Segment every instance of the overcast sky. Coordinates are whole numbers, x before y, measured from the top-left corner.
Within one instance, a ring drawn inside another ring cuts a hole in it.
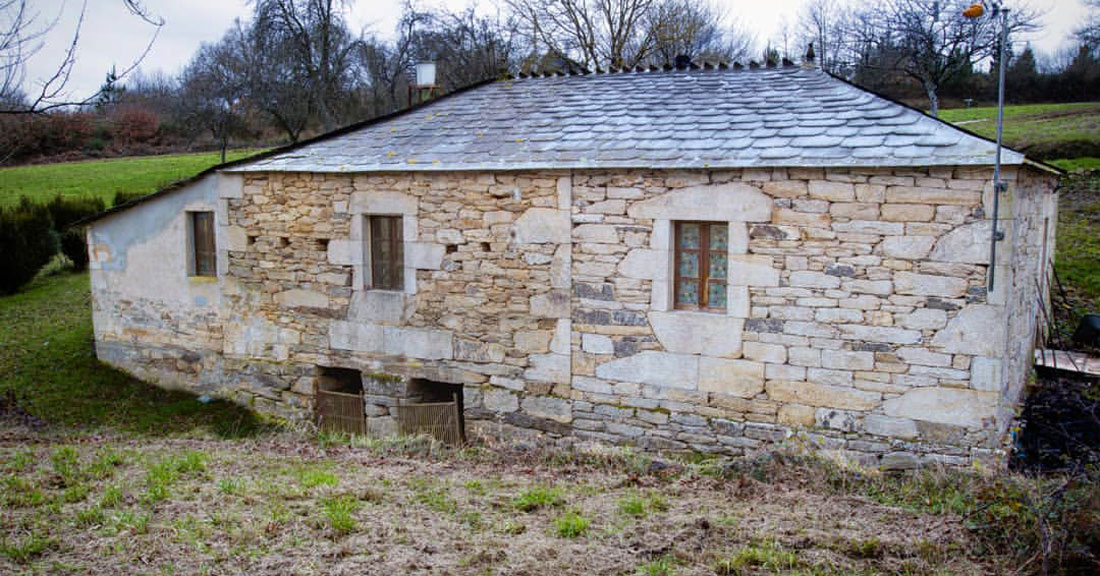
[[[79,42],[78,59],[67,89],[76,97],[95,92],[113,64],[120,70],[128,67],[142,52],[151,39],[154,28],[128,12],[120,0],[87,0],[87,11]],[[140,68],[147,72],[159,70],[174,75],[185,65],[200,43],[216,41],[236,18],[247,20],[251,11],[246,0],[143,0],[151,13],[163,19],[166,23]],[[39,13],[39,24],[44,25],[56,19],[56,23],[46,36],[43,47],[32,59],[28,68],[26,92],[32,92],[41,81],[55,70],[72,38],[82,0],[28,0],[32,10]],[[784,21],[794,27],[802,0],[715,0],[756,35],[761,44],[776,37]],[[1044,21],[1045,29],[1031,37],[1032,44],[1041,51],[1053,52],[1065,46],[1074,28],[1085,19],[1086,11],[1080,0],[1028,0],[1032,6],[1047,11]],[[353,0],[349,21],[354,29],[365,29],[387,37],[391,37],[400,12],[401,0]],[[470,0],[435,0],[418,3],[422,6],[443,6],[458,10],[470,4]],[[476,4],[481,12],[495,11],[494,0],[482,0]],[[1005,3],[1011,7],[1019,2],[1009,0]]]

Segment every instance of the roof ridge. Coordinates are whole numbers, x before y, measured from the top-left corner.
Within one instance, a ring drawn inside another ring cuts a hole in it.
[[[791,69],[808,69],[784,57],[780,63],[770,63],[761,64],[751,59],[747,66],[738,61],[728,62],[721,60],[704,60],[699,64],[693,61],[689,66],[657,65],[611,68],[607,70],[597,67],[595,71],[585,68],[576,69],[571,67],[567,70],[548,70],[528,72],[506,73],[497,79],[502,80],[533,79],[559,77],[588,76],[606,76],[626,74],[681,73],[720,71],[745,71]],[[813,70],[821,70],[814,66]]]

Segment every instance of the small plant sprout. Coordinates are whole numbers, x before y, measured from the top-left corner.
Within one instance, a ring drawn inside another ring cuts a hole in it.
[[[577,538],[586,534],[591,522],[576,511],[568,511],[554,520],[556,533],[559,537],[566,538]]]
[[[536,486],[524,491],[513,502],[514,507],[520,511],[529,512],[542,508],[554,507],[560,505],[563,500],[562,494],[560,489],[552,487]]]

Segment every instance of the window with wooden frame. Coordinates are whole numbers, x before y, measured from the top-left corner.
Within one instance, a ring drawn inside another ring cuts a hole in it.
[[[202,211],[200,212],[189,212],[189,229],[192,253],[191,260],[190,275],[196,277],[216,277],[217,273],[214,216],[213,211]]]
[[[729,228],[727,223],[678,221],[674,225],[674,279],[675,309],[725,311],[727,307],[728,251]]]
[[[404,261],[402,216],[368,216],[370,272],[369,287],[373,289],[399,291],[404,289]]]

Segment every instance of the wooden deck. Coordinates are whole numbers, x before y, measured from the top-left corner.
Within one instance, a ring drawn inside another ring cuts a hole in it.
[[[1100,376],[1100,357],[1090,356],[1083,353],[1046,349],[1037,349],[1035,353],[1035,365],[1096,376]]]

